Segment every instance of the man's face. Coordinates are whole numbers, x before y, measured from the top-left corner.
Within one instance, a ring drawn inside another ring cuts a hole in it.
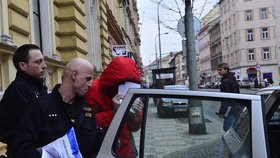
[[[41,51],[37,49],[33,49],[29,51],[29,59],[28,63],[24,63],[23,69],[22,70],[28,74],[34,77],[39,79],[43,79],[45,77],[46,71],[47,66],[44,60],[44,56],[43,56]]]
[[[227,69],[221,68],[216,69],[218,70],[218,74],[221,76],[223,76],[227,74]]]
[[[92,77],[93,71],[90,69],[87,70],[78,72],[77,71],[78,75],[77,80],[75,81],[76,93],[79,96],[84,96],[87,92],[89,88],[90,86],[91,88]]]

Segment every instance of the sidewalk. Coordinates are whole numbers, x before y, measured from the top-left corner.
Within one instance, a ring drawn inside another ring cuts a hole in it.
[[[199,135],[193,134],[189,134],[188,130],[189,130],[188,118],[163,119],[159,119],[156,113],[156,107],[151,106],[149,110],[148,115],[146,130],[145,149],[145,157],[152,158],[183,158],[194,157],[198,158],[207,157],[218,157],[218,152],[219,138],[225,133],[222,129],[222,122],[205,114],[205,122],[206,126],[207,134]]]
[[[219,138],[213,140],[211,140],[204,143],[180,150],[163,156],[163,158],[219,158]]]

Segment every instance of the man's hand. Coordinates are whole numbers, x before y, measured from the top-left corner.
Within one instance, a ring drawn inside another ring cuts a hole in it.
[[[134,102],[131,108],[133,109],[137,112],[142,111],[144,103],[143,105],[143,102],[139,99],[141,98],[137,98]]]
[[[122,95],[117,94],[112,98],[113,106],[113,110],[116,111],[117,111],[121,103],[121,102],[124,98],[124,96]]]

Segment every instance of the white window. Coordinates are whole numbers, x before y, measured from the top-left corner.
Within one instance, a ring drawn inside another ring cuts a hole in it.
[[[261,8],[261,19],[267,19],[267,9],[265,8]]]
[[[250,61],[254,61],[255,57],[254,56],[254,49],[248,49],[248,60]]]
[[[252,10],[247,10],[245,14],[246,20],[247,21],[252,21],[253,19],[253,15]]]
[[[97,1],[95,0],[86,0],[85,2],[86,10],[86,14],[87,30],[87,36],[88,52],[88,56],[90,61],[92,61],[96,69],[96,71],[101,71],[102,69],[102,64],[101,49],[100,44],[101,46],[100,40],[94,40],[97,39],[100,37],[100,22],[99,18]]]
[[[51,5],[50,1],[40,0],[32,0],[33,8],[33,12],[34,32],[33,30],[31,34],[34,34],[34,40],[32,40],[36,45],[40,46],[41,49],[44,54],[44,56],[49,56],[47,57],[52,58],[53,51],[52,48],[53,50],[52,42],[53,44],[52,37],[53,34],[51,25],[52,21],[51,18],[52,20],[50,5]]]
[[[39,5],[39,1],[37,0],[33,0],[33,12],[34,28],[35,44],[41,48],[42,48],[41,41],[41,37],[42,37],[40,25],[41,25],[40,22],[40,18]]]
[[[247,41],[253,41],[254,39],[253,29],[248,29],[247,32]]]
[[[269,37],[269,35],[268,28],[262,28],[262,39],[268,39]]]
[[[270,53],[269,48],[263,48],[263,59],[265,60],[269,60],[270,58]]]

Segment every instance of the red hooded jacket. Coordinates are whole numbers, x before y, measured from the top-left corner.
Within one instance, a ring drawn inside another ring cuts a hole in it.
[[[94,80],[91,87],[85,96],[85,99],[88,105],[90,105],[93,110],[97,112],[96,115],[97,124],[104,129],[108,128],[114,116],[112,98],[117,94],[118,86],[126,81],[128,81],[136,83],[140,83],[140,74],[134,61],[128,58],[116,58],[112,60],[112,61],[102,73],[100,79]],[[131,122],[132,120],[134,125],[138,125],[138,127],[128,127],[128,123],[125,123],[119,137],[120,142],[119,147],[117,150],[117,154],[128,158],[133,158],[134,153],[133,153],[130,142],[131,138],[130,131],[128,130],[133,130],[135,131],[139,129],[141,123],[141,119],[137,119],[129,120]]]

